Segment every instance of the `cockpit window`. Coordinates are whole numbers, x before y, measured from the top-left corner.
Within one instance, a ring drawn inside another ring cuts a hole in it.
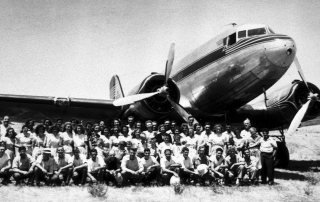
[[[236,43],[236,33],[234,33],[232,34],[227,37],[223,39],[223,45],[230,46]]]
[[[254,29],[248,30],[248,36],[251,37],[249,36],[261,35],[266,34],[266,29],[264,28],[256,28],[258,29]]]
[[[246,30],[242,30],[244,31],[239,31],[238,34],[238,38],[242,38],[246,37]]]

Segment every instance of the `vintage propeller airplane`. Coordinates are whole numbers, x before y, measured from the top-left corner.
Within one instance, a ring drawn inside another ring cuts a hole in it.
[[[152,73],[135,87],[125,97],[118,76],[113,76],[110,83],[110,100],[37,96],[0,94],[0,114],[5,115],[16,115],[31,112],[43,117],[74,117],[99,120],[103,119],[128,116],[134,114],[142,119],[153,119],[172,118],[184,120],[191,114],[199,121],[242,123],[245,118],[249,118],[255,126],[262,127],[277,128],[283,133],[283,128],[289,127],[288,134],[293,134],[302,121],[316,118],[320,113],[319,88],[306,80],[296,56],[297,49],[294,40],[288,36],[275,33],[270,27],[260,24],[251,24],[239,25],[233,24],[229,28],[195,50],[184,58],[173,68],[174,54],[174,44],[171,45],[164,74]],[[280,89],[270,93],[266,94],[266,90],[278,81],[285,73],[294,61],[302,81],[296,80]],[[264,92],[264,98],[253,104],[247,104]]]

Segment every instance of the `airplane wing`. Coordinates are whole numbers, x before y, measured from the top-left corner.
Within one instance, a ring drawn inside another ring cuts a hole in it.
[[[88,119],[100,119],[104,120],[110,118],[118,117],[122,111],[122,107],[117,107],[112,104],[114,100],[93,99],[79,98],[63,97],[41,96],[19,95],[4,94],[0,94],[0,116],[8,115],[13,117],[26,118],[31,118],[35,119],[39,117],[61,118],[74,117]]]

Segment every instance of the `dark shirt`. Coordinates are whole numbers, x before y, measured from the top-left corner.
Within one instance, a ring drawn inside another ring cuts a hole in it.
[[[116,157],[108,157],[104,159],[106,164],[106,169],[109,170],[116,170],[120,168],[120,164],[119,166],[118,161]]]

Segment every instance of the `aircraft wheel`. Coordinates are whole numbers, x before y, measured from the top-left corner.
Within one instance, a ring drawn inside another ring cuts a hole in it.
[[[289,163],[290,158],[289,155],[289,151],[287,147],[286,146],[285,142],[277,142],[278,149],[277,154],[277,156],[275,160],[275,167],[278,168],[287,168]]]

